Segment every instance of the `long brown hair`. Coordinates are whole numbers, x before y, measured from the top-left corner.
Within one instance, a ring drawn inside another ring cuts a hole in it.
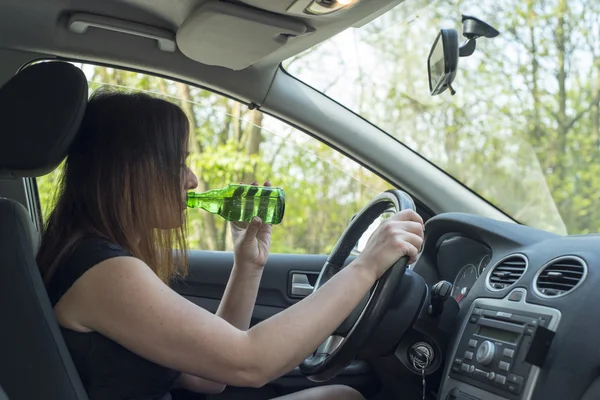
[[[185,223],[182,208],[182,185],[189,132],[189,121],[181,108],[167,101],[140,93],[131,93],[100,89],[91,96],[80,130],[68,154],[58,190],[56,205],[48,220],[36,260],[47,284],[63,260],[67,257],[80,239],[87,237],[103,237],[121,246],[148,264],[165,283],[177,275],[185,274],[186,262]],[[160,229],[165,220],[175,229]]]

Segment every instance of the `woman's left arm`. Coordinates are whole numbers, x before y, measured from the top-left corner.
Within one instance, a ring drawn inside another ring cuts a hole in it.
[[[236,261],[234,265],[222,299],[218,308],[216,314],[236,327],[241,330],[248,330],[250,324],[253,311],[262,274],[262,267],[258,268],[247,263],[243,263]]]
[[[216,314],[240,330],[248,330],[250,323],[264,266],[267,260],[270,247],[271,233],[271,226],[262,223],[258,218],[248,224],[240,223],[230,223],[234,245],[234,264],[222,299]],[[183,373],[177,382],[177,386],[195,392],[211,394],[219,394],[225,389],[226,385]],[[264,186],[272,185],[267,181]]]
[[[236,260],[222,299],[216,314],[241,330],[248,330],[255,301],[262,273],[262,267],[258,268],[254,265],[249,264],[242,265]],[[219,394],[225,389],[226,385],[208,380],[188,374],[182,373],[175,386],[181,388],[198,393],[215,394]],[[257,235],[251,231],[255,229],[252,224],[245,230],[245,234]],[[258,223],[259,229],[265,229]]]
[[[241,330],[248,330],[250,323],[264,266],[269,254],[272,229],[270,225],[264,224],[256,216],[251,223],[230,223],[234,246],[234,265],[222,299],[216,314]],[[271,186],[268,180],[264,185]],[[257,185],[256,180],[251,185]]]

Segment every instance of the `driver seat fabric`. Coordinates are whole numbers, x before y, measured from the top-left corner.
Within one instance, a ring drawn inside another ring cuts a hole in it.
[[[0,385],[10,400],[89,400],[62,336],[35,260],[39,237],[29,213],[22,204],[12,199],[0,198],[0,322]],[[0,178],[13,179],[41,176],[55,169],[64,158],[79,128],[87,104],[88,92],[87,80],[82,71],[71,64],[53,61],[34,64],[23,69],[0,88],[0,119],[2,126],[0,133]]]

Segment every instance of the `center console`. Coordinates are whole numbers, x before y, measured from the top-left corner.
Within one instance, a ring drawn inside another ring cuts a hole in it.
[[[448,368],[439,399],[446,400],[464,399],[473,400],[499,400],[504,399],[513,400],[530,399],[539,373],[539,368],[525,361],[537,329],[556,331],[561,315],[556,309],[525,303],[526,293],[525,289],[514,289],[505,299],[477,299],[472,303],[452,352],[451,364]]]

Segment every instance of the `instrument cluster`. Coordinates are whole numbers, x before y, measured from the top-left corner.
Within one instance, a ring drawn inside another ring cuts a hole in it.
[[[479,277],[484,274],[485,270],[488,265],[490,260],[490,256],[486,254],[477,262],[477,265],[471,263],[463,266],[454,279],[451,295],[459,304],[467,295]]]

